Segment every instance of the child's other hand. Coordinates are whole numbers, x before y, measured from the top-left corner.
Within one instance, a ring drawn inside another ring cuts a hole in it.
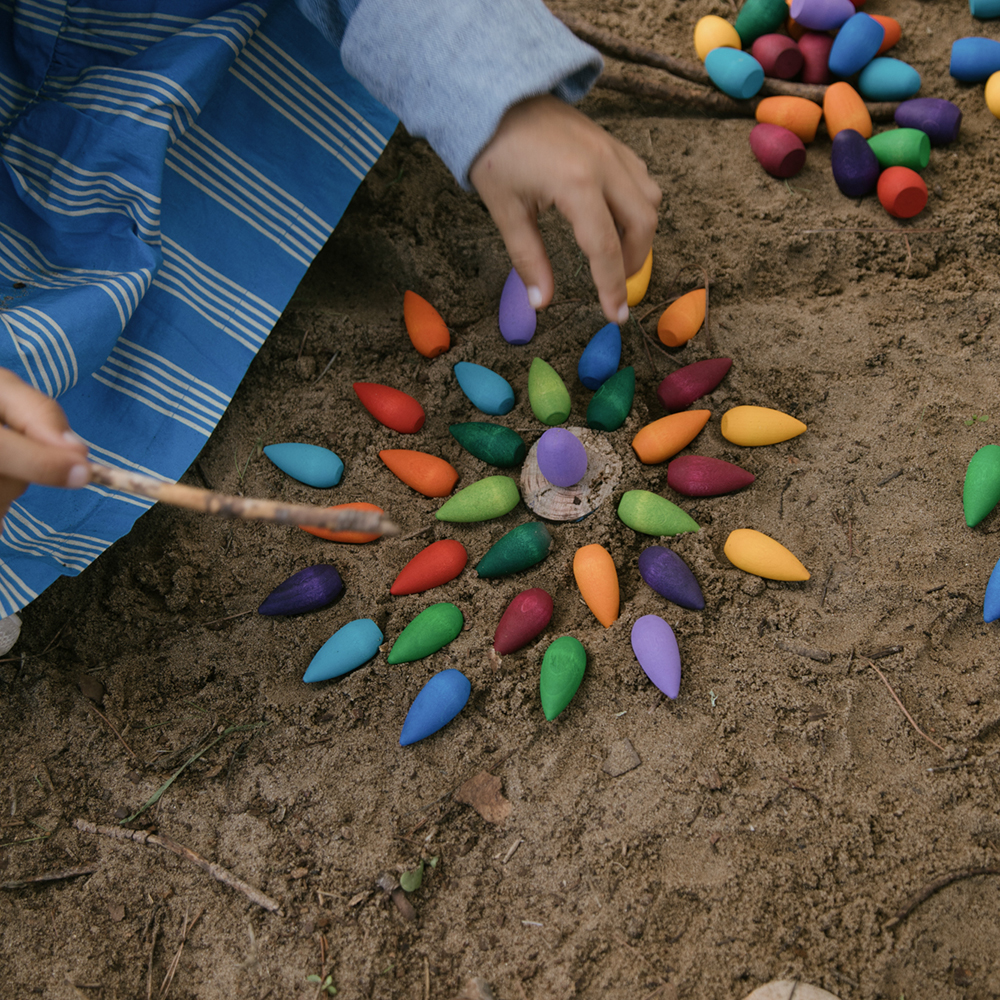
[[[535,309],[547,306],[554,292],[553,274],[537,224],[538,215],[554,205],[571,224],[578,245],[588,259],[603,311],[610,322],[622,323],[628,318],[626,278],[640,269],[652,244],[661,192],[638,157],[579,111],[548,94],[524,100],[507,111],[491,141],[471,166],[469,176],[502,235],[513,264],[527,287]]]
[[[0,368],[0,434],[0,519],[6,514],[11,503],[33,482],[53,486],[81,487],[89,481],[86,444],[71,431],[61,407],[54,400],[32,388],[8,370]]]

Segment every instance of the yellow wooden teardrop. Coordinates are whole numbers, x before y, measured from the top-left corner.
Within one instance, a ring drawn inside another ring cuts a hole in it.
[[[734,566],[748,573],[768,579],[787,581],[802,581],[810,579],[810,574],[796,556],[772,537],[752,529],[736,529],[730,533],[724,547],[724,554]]]
[[[646,293],[650,282],[652,263],[652,249],[651,247],[641,268],[631,276],[627,278],[626,284],[627,290],[627,303],[630,308],[635,306],[642,300]]]
[[[737,406],[726,412],[722,417],[720,427],[722,435],[732,443],[745,446],[758,446],[778,443],[796,437],[807,430],[807,425],[793,417],[775,409],[757,406]]]

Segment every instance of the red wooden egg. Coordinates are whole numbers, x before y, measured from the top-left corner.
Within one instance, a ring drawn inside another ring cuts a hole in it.
[[[720,459],[696,455],[679,456],[668,464],[667,473],[667,484],[677,492],[689,497],[706,497],[723,495],[743,488],[754,482],[756,476],[734,464]]]
[[[881,172],[877,186],[877,195],[880,202],[887,212],[894,217],[906,219],[913,217],[923,210],[928,199],[928,190],[926,184],[920,175],[912,169],[901,166],[891,166]]]
[[[803,66],[800,77],[802,82],[813,84],[825,84],[829,82],[830,76],[828,65],[829,56],[834,40],[830,35],[820,32],[806,31],[798,40],[799,49],[803,57]]]
[[[750,48],[751,55],[763,66],[765,76],[790,80],[799,73],[803,65],[803,57],[796,42],[786,34],[770,33],[757,37]]]
[[[510,603],[501,618],[494,637],[494,648],[498,654],[504,655],[521,648],[538,636],[550,622],[553,611],[553,600],[545,590],[540,588],[534,588],[520,592]]]
[[[700,361],[680,368],[664,377],[657,390],[657,396],[664,407],[671,413],[684,410],[693,402],[715,389],[728,372],[732,364],[731,358],[717,358]]]
[[[784,127],[768,123],[758,123],[751,131],[749,139],[751,148],[755,156],[767,173],[779,179],[794,177],[802,168],[805,162],[806,150],[802,140],[792,132]]]
[[[426,417],[425,411],[418,401],[401,390],[380,384],[367,382],[355,382],[353,387],[361,403],[378,422],[400,433],[412,434],[418,432],[424,424]]]
[[[403,595],[421,593],[455,579],[466,566],[468,558],[467,550],[459,541],[451,539],[441,539],[430,544],[415,556],[403,567],[390,588],[390,593],[394,595]]]

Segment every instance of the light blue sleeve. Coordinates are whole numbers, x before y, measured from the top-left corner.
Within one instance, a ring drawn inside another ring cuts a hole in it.
[[[467,171],[494,133],[505,111],[523,98],[549,92],[570,103],[583,98],[604,67],[597,51],[577,38],[538,0],[297,0],[304,13],[339,48],[344,67],[397,116],[412,135],[425,137],[464,189],[471,189]]]

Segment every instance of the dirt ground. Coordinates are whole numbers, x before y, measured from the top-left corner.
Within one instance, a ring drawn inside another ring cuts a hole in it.
[[[803,979],[845,1000],[1000,997],[1000,769],[999,631],[981,620],[984,586],[1000,554],[1000,513],[968,529],[960,504],[966,465],[977,448],[998,441],[998,127],[978,85],[960,85],[947,74],[952,40],[969,33],[1000,37],[998,22],[973,21],[963,0],[871,0],[866,10],[896,16],[904,30],[897,54],[923,73],[923,95],[949,98],[965,111],[958,142],[931,152],[928,208],[909,223],[892,220],[873,197],[851,201],[835,188],[823,132],[791,182],[768,177],[750,154],[748,118],[723,119],[598,89],[582,107],[641,156],[665,191],[649,293],[624,331],[623,363],[637,366],[637,398],[624,427],[606,436],[624,465],[615,495],[582,523],[550,524],[555,548],[539,566],[512,577],[480,581],[471,568],[501,534],[532,517],[523,505],[493,522],[450,525],[380,463],[379,449],[410,446],[448,458],[466,485],[495,471],[459,447],[447,425],[479,418],[451,373],[460,359],[493,367],[516,387],[517,405],[502,421],[532,443],[543,430],[527,403],[527,368],[537,355],[560,371],[574,399],[570,424],[583,425],[590,394],[575,377],[581,349],[603,323],[586,267],[560,218],[544,219],[558,290],[530,346],[510,347],[497,332],[497,302],[510,262],[484,208],[456,186],[426,146],[399,130],[291,303],[186,481],[230,492],[318,503],[374,500],[402,526],[404,536],[355,547],[323,541],[295,528],[224,521],[159,507],[82,575],[62,581],[25,610],[23,636],[0,668],[0,994],[98,1000],[319,997],[312,975],[328,976],[342,998],[450,999],[469,975],[483,976],[501,1000],[582,997],[738,1000],[769,979]],[[629,445],[639,428],[664,414],[654,389],[680,363],[731,356],[732,372],[704,403],[714,416],[689,450],[738,462],[758,479],[737,495],[691,501],[669,491],[665,466],[642,466]],[[390,642],[423,607],[445,599],[461,607],[467,630],[435,656],[391,668],[383,654],[341,679],[308,686],[300,679],[313,654],[340,625],[372,616]],[[556,4],[632,41],[693,60],[692,25],[703,14],[735,15],[721,0]],[[406,708],[429,677],[446,666],[461,669],[473,684],[468,706],[440,733],[404,749],[397,743]],[[335,564],[347,586],[335,606],[302,617],[262,618],[256,605],[292,572],[320,561]],[[782,541],[812,572],[807,583],[766,582],[732,567],[721,552],[729,531],[752,526]],[[628,642],[635,619],[660,613],[676,630],[684,664],[679,698],[670,702],[642,674]],[[280,903],[276,914],[164,849],[79,831],[74,821],[117,827],[180,770],[158,802],[125,826],[171,837]],[[555,597],[555,615],[544,635],[494,668],[487,655],[502,610],[517,591],[538,585]],[[623,589],[620,620],[605,630],[580,599],[570,568],[576,548],[596,541],[612,552]],[[587,648],[587,674],[568,710],[547,723],[538,702],[539,665],[548,642],[569,633]],[[469,549],[470,565],[455,582],[423,595],[390,597],[388,586],[411,556],[436,538],[457,538]],[[332,447],[347,463],[342,484],[326,492],[296,484],[258,454],[257,444],[301,440]],[[718,418],[736,404],[774,406],[806,421],[809,431],[785,444],[745,450],[722,439]],[[630,487],[662,492],[692,514],[702,529],[663,541],[636,534],[616,517],[617,497]],[[668,604],[640,579],[636,559],[649,544],[668,544],[691,565],[708,602],[700,613]],[[645,348],[667,298],[701,283],[710,277],[710,326],[682,349]],[[351,391],[356,380],[384,382],[412,393],[428,412],[424,430],[407,439],[372,421]],[[402,326],[402,296],[408,287],[433,302],[454,332],[451,351],[430,361],[413,352]],[[498,778],[510,815],[493,823],[453,793],[482,771]],[[412,870],[427,861],[409,919],[376,882]],[[80,866],[91,873],[12,889],[8,883]],[[957,876],[892,922],[919,892]],[[915,731],[876,668],[925,735]]]

